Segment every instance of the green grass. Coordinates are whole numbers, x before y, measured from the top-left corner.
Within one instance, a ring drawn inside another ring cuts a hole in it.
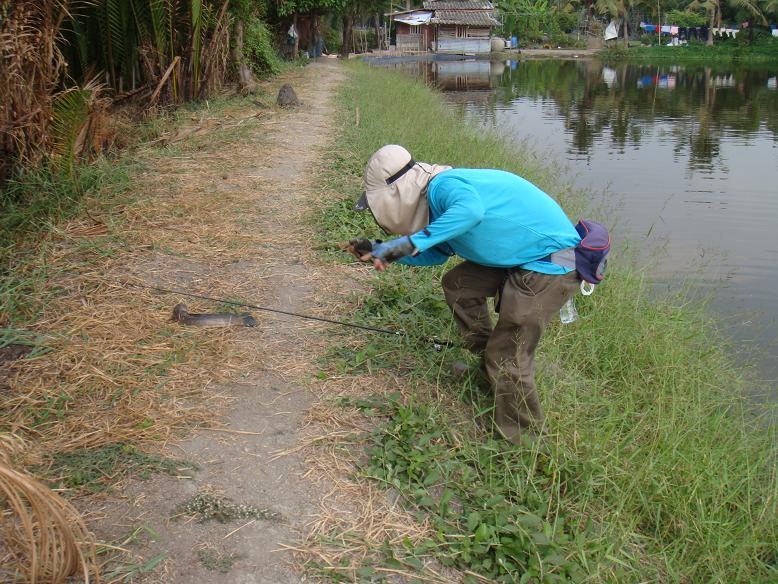
[[[197,556],[199,561],[207,570],[225,574],[231,570],[235,561],[240,557],[234,553],[225,552],[209,548],[197,549]]]
[[[94,162],[76,166],[70,174],[54,166],[46,164],[35,167],[22,169],[0,188],[0,261],[4,260],[5,254],[20,238],[49,228],[52,223],[73,217],[83,211],[83,202],[87,197],[99,195],[106,198],[128,191],[130,183],[130,161],[101,158]]]
[[[107,576],[114,582],[121,582],[127,584],[134,581],[146,574],[152,573],[157,567],[168,556],[167,552],[162,552],[155,555],[148,560],[133,562],[122,564],[114,568]]]
[[[625,60],[638,62],[653,63],[659,61],[671,61],[679,63],[688,62],[697,63],[704,62],[714,64],[725,62],[730,63],[734,62],[754,64],[765,63],[773,64],[778,61],[778,39],[770,37],[756,39],[752,45],[738,39],[719,41],[712,46],[707,46],[703,43],[695,42],[682,46],[675,47],[661,46],[651,46],[631,47],[627,49],[620,47],[609,48],[599,52],[599,57],[608,62]]]
[[[551,324],[538,350],[538,381],[551,435],[541,446],[523,449],[496,441],[478,422],[490,413],[491,400],[479,393],[475,378],[454,379],[447,373],[450,362],[467,357],[459,347],[436,353],[428,343],[409,337],[366,335],[331,352],[328,366],[342,374],[382,373],[386,368],[405,381],[404,397],[375,395],[361,403],[343,404],[361,408],[377,420],[361,473],[397,491],[408,508],[432,525],[436,534],[423,544],[379,553],[406,566],[429,558],[503,582],[778,582],[778,488],[776,480],[776,431],[754,415],[744,396],[750,378],[700,309],[679,296],[656,297],[638,269],[619,262],[618,246],[606,283],[591,297],[577,297],[580,319],[573,325]],[[359,235],[379,235],[369,218],[349,210],[360,191],[360,175],[370,154],[386,142],[406,145],[417,160],[462,166],[503,168],[519,173],[543,187],[571,211],[585,207],[567,185],[559,182],[551,166],[527,152],[508,148],[498,136],[474,131],[448,110],[433,90],[393,73],[356,65],[341,95],[341,132],[333,146],[329,171],[322,176],[322,189],[341,194],[316,215],[321,247]],[[457,338],[441,294],[441,268],[407,268],[397,265],[371,280],[372,290],[349,304],[349,317],[374,326],[404,328],[415,335]],[[354,126],[355,108],[360,110],[360,127]]]
[[[193,464],[144,453],[127,444],[116,443],[93,449],[80,449],[70,452],[56,455],[51,466],[46,473],[58,486],[73,489],[83,489],[94,492],[105,490],[109,486],[130,473],[143,479],[147,478],[153,473],[163,473],[174,475],[190,473],[197,468]]]

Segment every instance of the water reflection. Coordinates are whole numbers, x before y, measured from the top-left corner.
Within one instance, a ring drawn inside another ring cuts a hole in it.
[[[426,83],[435,86],[444,91],[474,91],[491,89],[498,84],[505,69],[505,64],[501,62],[472,59],[440,59],[409,57],[395,57],[397,58],[374,59],[368,61],[381,66],[388,67],[418,77]]]
[[[668,145],[678,156],[688,152],[688,168],[703,170],[720,163],[720,142],[736,135],[742,139],[766,129],[778,140],[778,100],[771,90],[770,71],[754,69],[718,70],[710,67],[649,66],[625,65],[610,67],[595,61],[530,61],[498,80],[495,105],[509,103],[520,94],[524,98],[553,100],[569,131],[571,151],[580,154],[589,153],[597,142],[607,139],[610,145],[622,151],[628,148],[640,148],[646,130],[664,122],[672,124]]]

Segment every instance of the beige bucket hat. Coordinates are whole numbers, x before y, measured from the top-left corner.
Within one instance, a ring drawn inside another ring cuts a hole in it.
[[[417,232],[429,224],[429,209],[426,192],[429,181],[436,175],[453,167],[416,162],[408,151],[404,147],[397,145],[385,145],[373,154],[366,167],[363,179],[365,192],[353,208],[358,211],[370,209],[377,223],[386,232],[401,235],[409,235]]]

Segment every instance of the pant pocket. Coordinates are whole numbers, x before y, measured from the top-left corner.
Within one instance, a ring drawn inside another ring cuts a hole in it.
[[[529,270],[520,269],[511,273],[510,277],[512,285],[522,293],[528,296],[537,296],[543,293],[551,284],[553,276]]]

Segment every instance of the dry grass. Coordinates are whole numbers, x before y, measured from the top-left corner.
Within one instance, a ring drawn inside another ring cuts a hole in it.
[[[320,400],[311,407],[306,416],[306,437],[299,446],[310,469],[305,477],[329,485],[331,491],[321,500],[319,513],[311,523],[305,539],[292,548],[300,561],[325,573],[333,571],[356,582],[360,581],[359,568],[369,567],[377,573],[403,581],[446,583],[461,582],[466,573],[427,560],[421,569],[409,565],[406,570],[389,568],[383,554],[387,549],[402,550],[435,536],[434,528],[425,520],[421,521],[409,511],[396,492],[368,479],[359,471],[359,462],[364,459],[369,434],[378,422],[376,416],[367,416],[356,408],[344,407],[342,401],[373,398],[377,395],[422,393],[430,388],[409,387],[407,382],[386,375],[378,376],[363,375],[359,376],[330,376],[320,388]],[[474,581],[485,582],[491,581],[473,573],[468,573]],[[458,404],[451,403],[452,408],[461,409]]]
[[[7,390],[0,399],[0,420],[32,440],[24,455],[27,463],[46,461],[54,454],[119,441],[151,445],[166,442],[176,431],[212,420],[226,398],[210,389],[253,361],[251,342],[240,348],[232,343],[236,333],[231,331],[186,329],[170,321],[172,307],[183,298],[159,294],[130,284],[185,288],[219,297],[255,299],[265,286],[261,276],[241,269],[241,262],[269,242],[259,231],[244,228],[260,210],[248,203],[236,181],[222,179],[232,174],[230,166],[237,162],[235,154],[219,149],[220,136],[236,124],[229,109],[207,134],[187,140],[185,151],[161,156],[152,148],[140,155],[149,169],[135,180],[135,200],[111,207],[93,200],[85,216],[51,228],[42,241],[18,252],[17,276],[33,272],[40,261],[47,266],[49,276],[38,285],[37,294],[50,297],[30,328],[45,339],[46,353],[7,365]],[[189,302],[193,310],[214,311],[213,305]],[[245,126],[258,123],[254,116],[243,116],[237,120]]]
[[[119,442],[163,452],[169,441],[195,427],[213,425],[232,398],[219,390],[220,384],[250,369],[263,367],[257,341],[267,317],[258,314],[258,329],[231,330],[187,328],[170,321],[172,306],[183,299],[135,287],[131,283],[183,288],[219,297],[260,301],[268,283],[262,271],[245,269],[242,263],[270,243],[259,230],[246,228],[257,221],[264,210],[246,197],[247,183],[256,189],[256,179],[235,174],[235,168],[257,158],[254,148],[247,145],[242,154],[226,148],[238,130],[255,129],[259,120],[242,106],[209,115],[217,120],[209,131],[180,131],[187,139],[174,149],[143,148],[137,156],[146,171],[135,176],[131,199],[120,203],[91,200],[83,217],[51,227],[40,239],[18,246],[11,261],[14,277],[26,282],[29,322],[13,322],[36,337],[39,346],[28,358],[0,363],[3,390],[0,396],[0,424],[26,439],[14,457],[15,466],[43,472],[56,454]],[[27,557],[7,538],[3,552],[55,582],[77,560],[87,565],[71,542],[87,542],[82,523],[71,506],[23,472],[2,467],[2,485],[17,517],[33,517],[12,521],[49,550]],[[44,508],[51,523],[38,525],[33,514]],[[213,304],[189,302],[193,310],[215,311]],[[54,530],[70,523],[75,535]]]

